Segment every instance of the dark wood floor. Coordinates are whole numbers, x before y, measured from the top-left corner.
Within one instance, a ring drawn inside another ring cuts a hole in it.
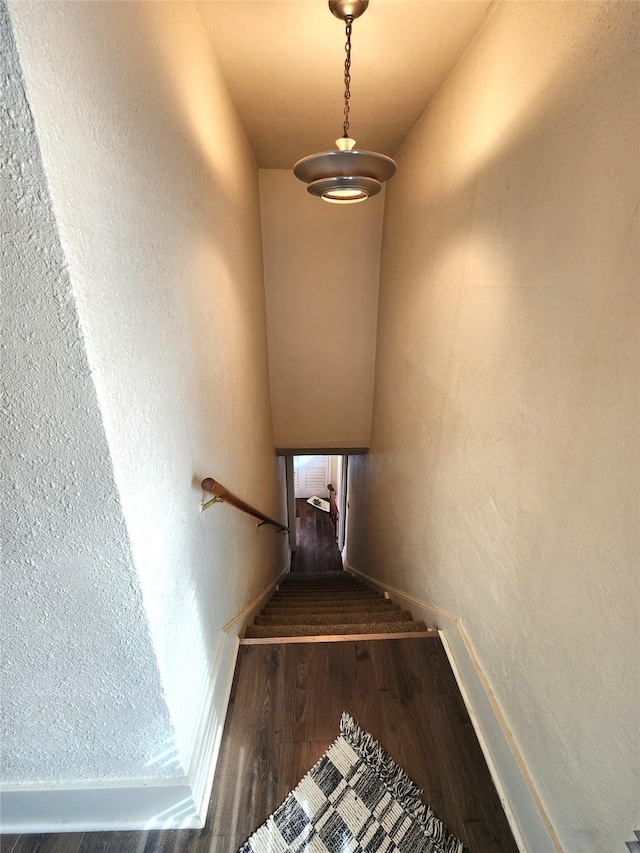
[[[516,847],[443,648],[438,636],[432,638],[241,647],[206,826],[202,830],[15,836],[3,837],[1,853],[188,853],[232,853],[267,818],[338,735],[340,714],[345,710],[367,729],[424,790],[424,798],[453,832],[475,853],[516,853]]]
[[[329,514],[307,503],[306,499],[296,499],[296,515],[297,549],[292,555],[291,572],[314,572],[337,571],[343,570],[343,566],[335,535]]]

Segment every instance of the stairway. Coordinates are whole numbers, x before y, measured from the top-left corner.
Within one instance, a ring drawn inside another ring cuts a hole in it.
[[[252,625],[246,629],[244,643],[294,641],[289,638],[345,637],[352,639],[358,636],[370,635],[395,637],[425,633],[428,629],[423,621],[414,621],[411,614],[345,571],[317,573],[296,573],[287,575]]]

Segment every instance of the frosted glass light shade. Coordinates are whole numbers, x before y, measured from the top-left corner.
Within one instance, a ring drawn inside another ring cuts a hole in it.
[[[337,177],[323,178],[313,182],[307,188],[309,193],[320,197],[324,200],[336,203],[352,203],[364,200],[380,192],[381,186],[380,182],[372,178],[356,176],[339,176]]]
[[[293,169],[295,176],[308,184],[308,192],[333,203],[352,203],[364,200],[380,192],[381,184],[396,173],[396,163],[389,157],[377,153],[355,149],[353,150],[334,150],[308,156],[298,161]]]

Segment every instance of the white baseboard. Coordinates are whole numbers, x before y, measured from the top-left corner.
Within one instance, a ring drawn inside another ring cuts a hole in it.
[[[218,645],[214,669],[198,730],[197,743],[189,772],[183,776],[167,779],[128,779],[105,783],[100,781],[67,785],[3,786],[0,790],[0,830],[4,833],[21,834],[34,833],[199,828],[204,826],[219,753],[238,651],[240,635],[255,616],[288,570],[288,565],[272,585],[222,628]]]
[[[524,761],[494,694],[476,656],[471,642],[459,618],[426,601],[418,599],[377,581],[348,565],[345,560],[345,569],[376,589],[391,596],[395,602],[411,612],[414,618],[423,620],[430,627],[437,627],[447,654],[492,777],[518,847],[521,853],[562,853],[562,846],[541,801]]]

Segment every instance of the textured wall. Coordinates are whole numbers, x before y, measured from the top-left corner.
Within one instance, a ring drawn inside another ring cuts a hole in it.
[[[640,824],[639,731],[638,366],[638,3],[500,3],[493,6],[485,26],[400,151],[398,175],[388,186],[381,273],[375,396],[370,456],[353,460],[350,500],[349,563],[461,617],[567,852],[619,850]]]
[[[3,556],[2,603],[3,642],[2,691],[2,768],[5,782],[111,779],[174,775],[179,771],[171,747],[175,742],[152,645],[139,582],[133,563],[101,418],[49,195],[5,5],[0,3],[0,85],[2,94],[0,171],[2,235],[2,374],[4,403],[2,501]]]
[[[316,447],[360,447],[369,445],[373,388],[380,249],[384,204],[381,195],[363,204],[339,207],[312,197],[289,170],[260,170],[260,180],[271,393],[276,446],[293,448]]]
[[[286,539],[268,527],[257,533],[254,521],[227,505],[200,514],[200,480],[211,475],[270,515],[285,517],[273,442],[268,381],[257,167],[222,81],[197,14],[191,3],[14,3],[10,7],[48,180],[100,407],[157,657],[185,763],[189,762],[208,684],[215,671],[215,653],[221,627],[267,586],[285,563]]]

